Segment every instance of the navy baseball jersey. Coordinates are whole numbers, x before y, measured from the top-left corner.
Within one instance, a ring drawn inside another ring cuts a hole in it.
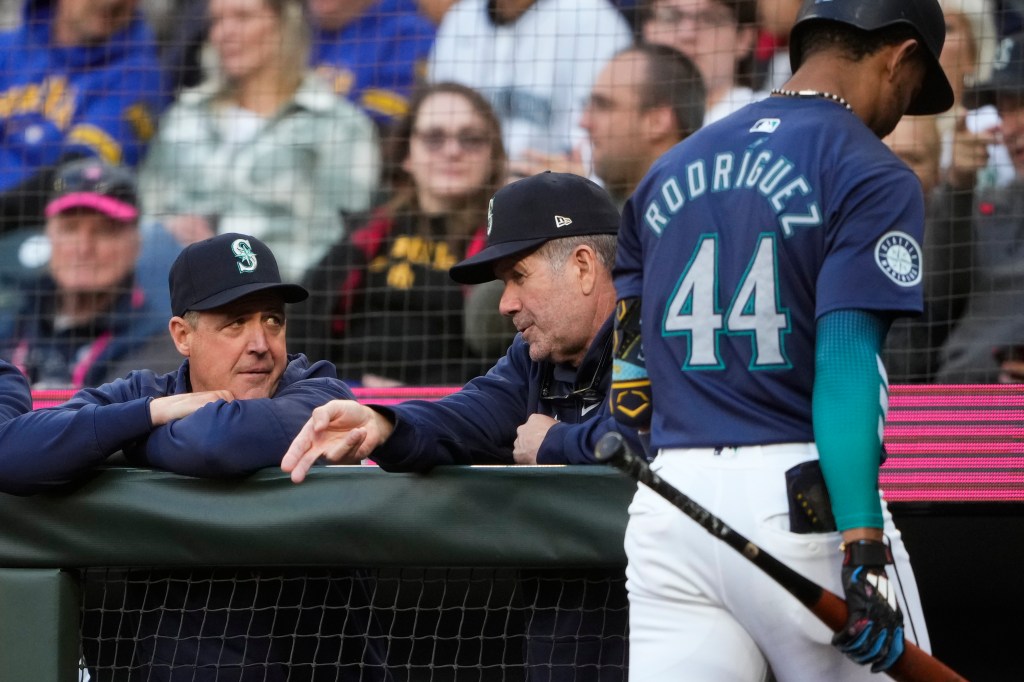
[[[923,196],[917,177],[854,115],[836,117],[836,103],[820,99],[768,98],[699,131],[664,155],[650,170],[625,208],[615,271],[618,298],[642,297],[643,348],[653,392],[652,444],[655,448],[731,446],[814,441],[810,408],[815,368],[790,358],[814,358],[816,319],[834,310],[855,309],[902,314],[922,311]]]

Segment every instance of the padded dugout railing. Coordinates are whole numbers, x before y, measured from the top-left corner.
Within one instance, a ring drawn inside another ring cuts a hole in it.
[[[957,384],[905,384],[891,386],[884,440],[888,458],[880,473],[880,482],[889,502],[995,502],[1024,501],[1024,384],[961,385]],[[412,399],[435,400],[456,390],[450,387],[399,387],[387,389],[354,388],[356,398],[363,402],[390,405]],[[71,391],[35,391],[34,398],[35,407],[49,407],[69,398]]]
[[[283,474],[269,469],[241,481],[207,481],[136,469],[108,467],[68,490],[25,498],[0,496],[0,680],[71,681],[79,676],[82,570],[105,567],[178,569],[229,567],[320,570],[324,567],[370,567],[374,570],[447,571],[460,580],[477,568],[501,581],[518,568],[570,569],[623,566],[621,540],[633,484],[612,470],[596,467],[447,467],[427,475],[389,474],[374,467],[319,467],[303,486],[293,486]],[[974,681],[1023,678],[1024,668],[1016,654],[1017,636],[997,613],[1024,605],[1024,589],[1018,575],[1024,556],[1020,535],[1024,527],[1024,393],[1016,386],[921,386],[893,386],[885,440],[889,458],[882,470],[882,484],[912,553],[936,654]],[[426,661],[421,679],[517,679],[504,663],[478,659],[476,677],[445,676],[445,661]],[[397,389],[385,392],[360,391],[362,400],[381,402],[442,395],[449,389]],[[63,396],[39,393],[37,408]]]

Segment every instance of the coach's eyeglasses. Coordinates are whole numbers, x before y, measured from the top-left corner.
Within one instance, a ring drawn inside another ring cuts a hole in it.
[[[464,129],[451,133],[438,127],[424,130],[414,130],[412,136],[423,144],[426,149],[432,152],[442,151],[447,145],[449,141],[455,141],[459,148],[468,153],[478,153],[489,148],[491,144],[491,138],[486,132],[472,129]]]
[[[600,384],[611,356],[612,344],[612,338],[610,334],[601,354],[584,386],[575,389],[567,393],[551,394],[551,384],[553,380],[554,367],[549,364],[544,373],[541,384],[539,397],[541,401],[563,405],[587,406],[599,403],[606,399],[606,393],[600,389]]]

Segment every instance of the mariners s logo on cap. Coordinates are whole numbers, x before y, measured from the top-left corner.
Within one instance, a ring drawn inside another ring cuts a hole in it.
[[[246,239],[237,239],[231,243],[231,250],[237,260],[237,268],[240,273],[249,273],[255,271],[258,263],[256,254],[253,251],[249,241]]]
[[[295,303],[306,299],[309,293],[300,285],[282,283],[275,257],[266,244],[254,236],[237,233],[225,233],[186,246],[179,254],[172,266],[168,278],[173,315],[180,316],[189,311],[211,310],[257,292],[272,291],[279,293],[285,303]]]

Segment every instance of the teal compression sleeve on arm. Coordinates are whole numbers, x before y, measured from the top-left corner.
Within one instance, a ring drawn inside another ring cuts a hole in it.
[[[859,310],[840,310],[824,315],[817,323],[815,382],[813,392],[813,427],[822,470],[831,499],[838,530],[860,527],[881,528],[883,524],[878,489],[878,474],[881,458],[883,426],[888,404],[888,385],[879,355],[888,330],[889,321],[878,314]]]

